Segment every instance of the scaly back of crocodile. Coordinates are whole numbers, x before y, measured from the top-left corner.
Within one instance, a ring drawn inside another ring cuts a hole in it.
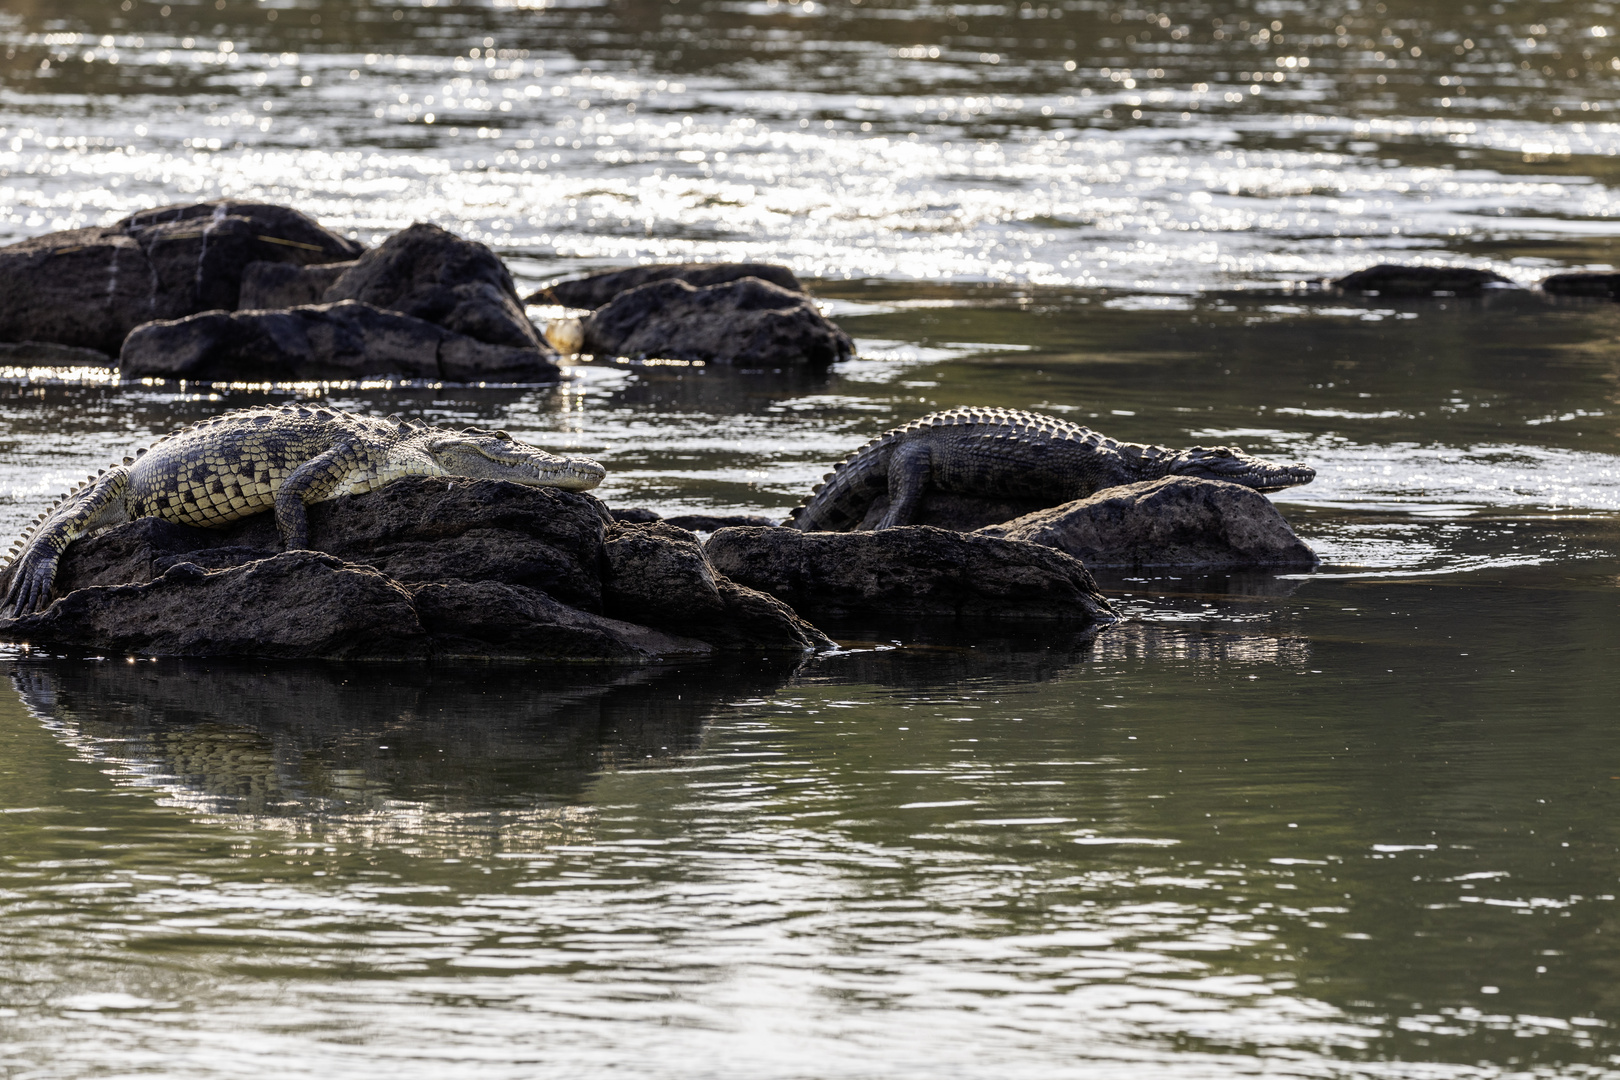
[[[1021,410],[968,407],[932,413],[877,436],[839,464],[813,490],[811,499],[791,512],[787,525],[806,531],[848,531],[857,527],[874,500],[887,493],[892,454],[901,445],[927,440],[946,452],[937,455],[939,485],[947,490],[992,491],[1000,494],[1067,501],[1103,487],[1144,477],[1171,452],[1163,448],[1120,442],[1073,422]]]

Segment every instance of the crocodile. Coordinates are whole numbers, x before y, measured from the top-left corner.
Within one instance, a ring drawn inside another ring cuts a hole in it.
[[[957,408],[929,414],[877,436],[835,467],[783,524],[804,531],[852,531],[858,528],[876,500],[887,495],[890,507],[873,528],[884,529],[911,523],[929,489],[965,495],[1044,502],[1055,505],[1082,498],[1104,488],[1175,475],[1221,480],[1266,492],[1311,482],[1316,472],[1306,465],[1270,462],[1229,447],[1193,447],[1183,450],[1118,441],[1068,421],[1026,411],[998,408]]]
[[[516,440],[504,431],[473,428],[457,431],[394,415],[385,419],[314,406],[255,407],[222,414],[173,431],[81,483],[40,516],[12,548],[11,558],[0,578],[0,618],[16,618],[42,609],[49,601],[58,562],[71,541],[145,516],[208,529],[273,508],[281,540],[289,551],[308,547],[307,504],[369,491],[406,476],[449,476],[508,480],[527,485],[579,491],[595,487],[606,474],[602,466],[588,459],[557,456]]]

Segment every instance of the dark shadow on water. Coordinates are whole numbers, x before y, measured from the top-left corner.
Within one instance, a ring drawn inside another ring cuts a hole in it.
[[[11,664],[12,681],[29,710],[82,753],[210,811],[274,816],[361,813],[409,804],[431,811],[457,813],[539,808],[577,803],[597,773],[668,758],[696,748],[710,712],[730,701],[771,693],[793,675],[794,662],[746,661],[658,668],[340,666],[167,660],[156,661],[28,659]]]

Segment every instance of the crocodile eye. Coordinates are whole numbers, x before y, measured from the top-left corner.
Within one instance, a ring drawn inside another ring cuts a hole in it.
[[[508,442],[513,441],[512,436],[504,430],[496,429],[493,434],[495,438]]]

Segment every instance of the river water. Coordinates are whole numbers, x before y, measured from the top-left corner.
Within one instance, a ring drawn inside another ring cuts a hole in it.
[[[893,423],[959,403],[1035,408],[1135,441],[1228,443],[1317,466],[1318,481],[1275,500],[1325,562],[1312,575],[1098,575],[1129,619],[1094,640],[1023,625],[829,625],[844,648],[801,664],[723,663],[631,671],[237,665],[4,654],[0,734],[0,1076],[779,1077],[1620,1077],[1620,664],[1620,307],[1511,290],[1422,302],[1335,298],[1304,283],[1388,259],[1489,267],[1518,282],[1615,261],[1620,25],[1610,2],[1107,4],[739,0],[389,4],[11,0],[0,12],[0,241],[110,220],[153,204],[225,196],[285,201],[366,242],[425,219],[496,246],[525,288],[580,270],[668,259],[760,258],[792,264],[861,349],[824,377],[591,362],[558,387],[124,385],[87,371],[0,371],[0,532],[12,533],[69,484],[182,421],[298,394],[357,409],[487,425],[604,461],[608,502],[674,512],[782,513],[843,454]]]

